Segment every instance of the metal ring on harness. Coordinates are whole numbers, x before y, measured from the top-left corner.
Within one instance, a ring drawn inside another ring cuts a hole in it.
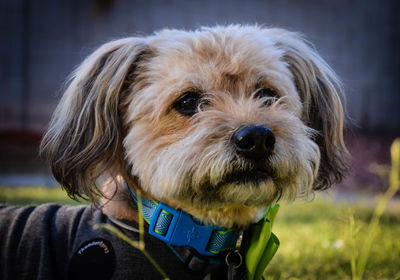
[[[243,259],[240,253],[238,253],[240,252],[236,250],[234,251],[229,252],[226,256],[225,261],[228,266],[230,266],[231,263],[235,263],[234,262],[230,262],[229,259],[232,255],[232,257],[238,256],[239,258],[239,264],[235,265],[234,267],[235,269],[240,267],[242,265],[243,261]]]

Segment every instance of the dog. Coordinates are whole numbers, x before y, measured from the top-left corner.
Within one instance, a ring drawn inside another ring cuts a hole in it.
[[[72,198],[86,198],[93,202],[93,207],[73,207],[49,205],[32,208],[28,212],[36,217],[49,216],[55,226],[47,226],[51,231],[44,240],[57,243],[46,256],[28,257],[31,264],[30,273],[46,278],[90,278],[119,279],[130,276],[139,279],[158,279],[162,277],[137,250],[126,245],[115,245],[117,237],[91,229],[93,223],[107,223],[109,217],[137,228],[138,217],[135,194],[140,193],[144,199],[186,212],[200,224],[228,229],[244,229],[262,218],[266,208],[280,199],[291,200],[312,195],[314,191],[326,189],[342,179],[348,168],[346,162],[347,152],[343,139],[344,114],[341,99],[342,87],[336,75],[311,44],[297,33],[282,29],[251,26],[232,25],[201,28],[195,31],[163,30],[146,37],[130,37],[106,43],[89,56],[73,73],[42,142],[42,153],[46,158],[56,179]],[[207,274],[204,269],[197,275],[178,266],[179,260],[162,241],[146,234],[146,246],[172,279],[201,279]],[[4,276],[23,275],[11,267],[15,261],[7,261],[8,267],[0,266]],[[8,208],[7,219],[11,222],[19,208]],[[8,245],[12,244],[21,255],[13,236],[9,236]],[[24,244],[30,253],[34,245]],[[50,260],[54,254],[50,267],[42,263]],[[58,252],[59,243],[67,244]],[[131,233],[133,239],[139,239],[137,233]],[[21,234],[19,242],[27,242]],[[54,237],[64,234],[75,237]],[[102,262],[94,260],[102,256]]]

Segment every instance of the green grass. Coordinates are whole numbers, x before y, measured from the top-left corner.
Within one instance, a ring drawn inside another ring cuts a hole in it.
[[[318,279],[351,279],[351,268],[350,261],[352,257],[352,251],[350,229],[350,218],[354,214],[355,226],[359,231],[357,242],[362,242],[362,237],[367,234],[368,224],[373,214],[374,206],[334,203],[331,199],[321,198],[316,198],[313,202],[306,202],[300,201],[290,204],[282,203],[275,222],[273,232],[279,237],[281,244],[276,255],[268,266],[265,275],[267,279],[305,279],[309,280]],[[377,235],[371,249],[371,253],[362,279],[400,279],[400,211],[387,211],[381,218]],[[52,202],[63,204],[79,204],[86,203],[72,200],[59,188],[0,188],[0,203],[25,205]]]
[[[352,274],[350,261],[352,257],[352,240],[350,232],[350,219],[354,214],[355,227],[359,230],[356,241],[359,248],[363,246],[363,241],[368,232],[368,224],[372,216],[374,208],[373,206],[343,204],[335,203],[330,200],[320,198],[310,202],[298,202],[288,205],[282,205],[275,222],[273,232],[279,237],[281,244],[276,255],[267,268],[265,275],[267,279],[352,279]],[[365,270],[363,279],[400,279],[400,213],[388,212],[382,216],[376,238],[372,246],[370,255]]]
[[[89,202],[83,201],[77,201],[73,200],[67,196],[66,192],[62,191],[61,188],[30,187],[13,188],[11,187],[0,187],[0,204],[25,205],[29,205],[31,204],[36,205],[51,202],[66,205],[73,205],[86,204]]]

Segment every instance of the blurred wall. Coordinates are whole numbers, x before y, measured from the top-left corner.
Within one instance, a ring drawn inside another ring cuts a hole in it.
[[[139,34],[149,34],[156,30],[166,27],[192,29],[205,25],[240,23],[256,23],[287,28],[304,33],[316,46],[322,55],[341,77],[346,89],[347,101],[347,110],[355,128],[362,131],[395,134],[400,135],[400,93],[397,79],[400,77],[400,48],[398,32],[400,25],[399,12],[400,2],[395,0],[352,1],[342,0],[240,0],[92,0],[3,0],[0,5],[1,42],[0,49],[0,129],[26,129],[43,131],[61,94],[60,90],[69,73],[91,52],[99,45],[112,39]]]

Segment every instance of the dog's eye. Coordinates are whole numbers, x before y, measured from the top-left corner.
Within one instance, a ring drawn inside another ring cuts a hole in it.
[[[267,100],[265,103],[265,105],[270,105],[272,101],[271,98],[276,98],[277,96],[277,94],[273,89],[264,87],[265,88],[261,88],[255,93],[255,97],[258,98],[267,98]]]
[[[180,113],[187,116],[191,116],[195,114],[198,111],[201,100],[201,96],[199,93],[195,92],[185,92],[182,96],[177,99],[174,105],[175,110],[176,110]]]
[[[277,97],[277,94],[273,89],[269,88],[262,88],[258,90],[255,95],[258,98],[272,98]]]

